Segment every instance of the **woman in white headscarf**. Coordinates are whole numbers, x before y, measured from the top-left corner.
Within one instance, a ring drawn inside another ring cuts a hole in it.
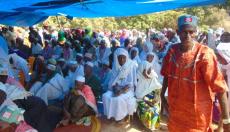
[[[100,69],[102,66],[102,61],[105,60],[109,60],[109,57],[112,52],[111,52],[109,39],[105,37],[104,38],[103,37],[101,41],[100,39],[100,44],[98,48],[96,49],[96,53],[97,61],[99,65]]]
[[[147,57],[146,61],[144,61],[140,64],[138,69],[137,76],[138,81],[137,86],[135,93],[137,98],[140,99],[141,99],[146,95],[150,93],[156,89],[160,89],[162,86],[159,81],[159,79],[155,69],[153,65],[152,66],[152,61],[153,61],[155,56],[154,55],[152,52],[148,52],[150,53],[147,53]]]
[[[158,76],[156,72],[152,63],[156,54],[154,57],[154,53],[150,52],[148,53],[147,54],[146,61],[144,61],[140,64],[138,69],[137,76],[138,81],[136,89],[135,94],[138,100],[138,104],[137,113],[139,118],[144,125],[148,128],[152,130],[154,130],[158,128],[160,122],[159,118],[160,108],[160,90],[162,86],[158,79]],[[152,115],[150,116],[144,116],[146,115]]]
[[[139,51],[138,48],[134,47],[132,47],[130,51],[130,57],[135,63],[137,67],[138,67],[138,66],[141,62],[139,55]]]
[[[128,51],[123,48],[119,48],[115,51],[114,56],[114,61],[111,76],[109,83],[109,91],[107,91],[104,95],[103,93],[103,98],[102,98],[104,106],[104,112],[108,119],[112,118],[111,117],[115,118],[116,121],[119,121],[123,119],[128,115],[132,115],[135,112],[136,108],[136,100],[134,96],[134,89],[137,83],[136,74],[136,68],[134,63],[129,58]]]

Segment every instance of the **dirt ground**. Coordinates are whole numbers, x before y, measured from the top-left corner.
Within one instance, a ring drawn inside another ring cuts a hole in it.
[[[151,132],[150,130],[146,129],[144,125],[140,122],[136,115],[135,116],[134,114],[133,119],[131,119],[129,123],[122,124],[122,125],[117,123],[117,122],[111,120],[107,120],[106,117],[102,117],[100,118],[102,127],[101,130],[101,132]],[[166,123],[166,119],[164,116],[161,120],[161,128],[159,130],[153,131],[156,132],[166,132],[168,131]]]

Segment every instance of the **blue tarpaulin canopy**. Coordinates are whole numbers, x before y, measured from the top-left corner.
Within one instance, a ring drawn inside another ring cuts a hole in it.
[[[114,17],[131,16],[151,13],[180,8],[199,6],[218,4],[224,3],[226,0],[0,0],[0,24],[10,25],[17,26],[30,26],[38,23],[45,20],[49,16],[66,15],[74,17],[86,18],[107,17]]]

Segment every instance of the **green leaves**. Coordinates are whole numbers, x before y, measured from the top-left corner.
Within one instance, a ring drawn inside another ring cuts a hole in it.
[[[135,29],[133,28],[140,30],[145,31],[146,28],[152,28],[161,29],[166,27],[167,28],[171,28],[176,29],[177,27],[177,17],[183,14],[187,14],[196,15],[199,19],[199,26],[207,28],[208,27],[212,27],[223,26],[224,21],[228,15],[226,10],[221,8],[218,6],[205,6],[207,7],[202,7],[190,8],[167,11],[164,12],[145,15],[134,16],[128,17],[122,17],[116,18],[112,17],[108,18],[97,18],[93,19],[79,18],[75,18],[71,21],[65,18],[66,17],[59,16],[59,22],[62,27],[79,28],[84,28],[88,26],[94,27],[93,28],[93,30],[114,30],[126,28],[129,29]],[[47,24],[57,26],[59,25],[57,20],[56,17],[49,17],[46,21]],[[230,0],[227,0],[228,6],[230,5]]]

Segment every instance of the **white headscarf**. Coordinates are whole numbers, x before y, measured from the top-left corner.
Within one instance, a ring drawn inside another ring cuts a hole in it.
[[[153,67],[158,76],[159,79],[161,83],[163,82],[163,78],[160,72],[161,70],[161,65],[159,63],[159,59],[157,55],[153,52],[148,52],[147,55],[153,55],[154,57],[153,61],[152,62]]]
[[[137,54],[133,60],[134,61],[136,61],[138,65],[141,61],[139,55],[139,51],[137,47],[132,47],[130,51],[130,56],[131,58],[131,53],[132,51],[136,51],[137,53]]]
[[[81,82],[85,82],[85,77],[84,77],[80,75],[78,76],[77,76],[75,80]]]
[[[119,71],[117,70],[121,69],[121,67],[125,67],[127,63],[127,62],[131,61],[129,57],[129,55],[127,51],[128,50],[126,50],[123,48],[119,48],[115,50],[117,51],[114,52],[114,57],[113,70]],[[118,59],[118,55],[119,56],[122,55],[126,56],[126,63],[122,66],[120,66]]]
[[[9,58],[12,58],[14,62],[18,62],[22,63],[22,62],[27,64],[28,62],[26,60],[19,56],[15,53],[11,54],[9,54]]]
[[[123,48],[118,48],[114,53],[114,61],[112,71],[112,76],[110,81],[110,85],[112,86],[115,85],[115,84],[119,79],[126,78],[129,73],[130,73],[132,69],[133,71],[133,67],[135,67],[135,63],[131,60],[130,60],[129,56],[128,51]],[[126,56],[126,60],[125,64],[124,64],[121,66],[118,61],[118,56],[119,56],[122,55]],[[133,80],[135,84],[136,84],[136,80]]]

